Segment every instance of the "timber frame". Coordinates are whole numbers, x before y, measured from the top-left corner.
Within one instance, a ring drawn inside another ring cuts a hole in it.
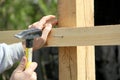
[[[58,27],[60,28],[53,28],[48,38],[46,47],[47,46],[50,47],[57,46],[55,47],[59,47],[59,80],[95,80],[95,60],[94,45],[119,45],[120,43],[120,37],[119,39],[120,33],[120,25],[111,25],[96,27],[94,27],[94,0],[58,0]],[[17,30],[15,31],[0,31],[0,34],[4,36],[3,38],[0,38],[0,43],[4,43],[2,42],[9,43],[17,42],[20,41],[13,37],[13,35],[21,31],[22,30]]]

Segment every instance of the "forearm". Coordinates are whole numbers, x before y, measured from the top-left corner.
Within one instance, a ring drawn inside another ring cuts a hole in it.
[[[1,54],[0,59],[0,73],[1,73],[5,70],[10,68],[13,64],[21,59],[24,54],[24,49],[22,43],[17,43],[9,45],[2,43],[4,44],[0,44],[0,56]]]

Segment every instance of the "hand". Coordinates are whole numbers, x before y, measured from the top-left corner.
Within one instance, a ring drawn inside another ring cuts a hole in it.
[[[41,48],[45,43],[47,39],[48,35],[52,28],[52,26],[56,25],[57,23],[56,17],[53,15],[47,15],[49,16],[44,16],[41,20],[36,22],[29,26],[29,28],[37,28],[42,30],[42,36],[38,38],[36,38],[35,37],[34,42],[33,47],[34,45],[33,50],[35,50]]]
[[[24,56],[21,61],[19,65],[14,71],[12,74],[11,78],[9,79],[12,80],[37,80],[37,76],[35,72],[34,73],[35,68],[36,70],[37,64],[36,62],[32,62],[28,68],[26,69],[25,69],[27,61],[26,57]]]

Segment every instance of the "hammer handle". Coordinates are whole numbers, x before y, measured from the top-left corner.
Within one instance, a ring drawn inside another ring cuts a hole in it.
[[[33,48],[26,48],[26,53],[25,54],[27,58],[27,62],[26,67],[27,69],[32,61],[32,54]]]

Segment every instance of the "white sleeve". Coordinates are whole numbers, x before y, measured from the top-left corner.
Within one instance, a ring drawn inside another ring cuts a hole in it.
[[[20,60],[21,60],[21,59],[24,54],[24,50],[22,46],[22,43],[17,43],[9,45],[8,45],[4,43],[0,44],[0,73],[1,73],[6,70],[13,66],[14,63]]]

